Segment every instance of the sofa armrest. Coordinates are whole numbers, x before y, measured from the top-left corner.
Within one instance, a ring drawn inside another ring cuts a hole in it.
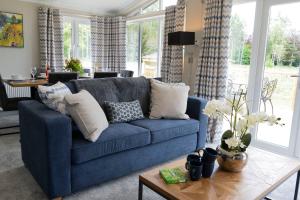
[[[207,132],[208,122],[208,117],[203,113],[203,109],[204,109],[208,101],[203,98],[197,97],[189,97],[188,100],[187,106],[187,110],[186,114],[188,114],[190,118],[192,118],[200,121],[200,130],[198,136],[198,140],[197,149],[199,149],[204,148],[206,141]]]
[[[20,130],[22,158],[25,165],[47,195],[51,198],[65,196],[71,193],[71,156],[72,136],[71,119],[65,115],[52,110],[45,106],[45,105],[33,100],[25,101],[19,103]]]

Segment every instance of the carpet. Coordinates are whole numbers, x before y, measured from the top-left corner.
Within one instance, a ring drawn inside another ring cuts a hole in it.
[[[47,198],[26,168],[23,165],[21,158],[19,135],[12,135],[0,136],[0,200],[46,200]],[[136,172],[136,173],[108,182],[74,194],[63,199],[67,200],[136,200],[138,192],[138,174],[143,172]],[[293,199],[293,196],[295,184],[295,175],[287,181],[273,192],[270,197],[275,200],[289,200]],[[149,189],[144,186],[144,200],[162,200],[164,199]]]
[[[18,111],[0,111],[0,135],[4,134],[15,133],[19,132],[19,127],[14,127],[19,125],[19,120]],[[12,127],[14,128],[5,128],[7,127]]]

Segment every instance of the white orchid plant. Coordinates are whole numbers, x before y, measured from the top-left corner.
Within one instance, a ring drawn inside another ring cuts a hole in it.
[[[213,119],[224,119],[228,122],[230,126],[230,130],[225,131],[222,136],[221,141],[221,149],[232,153],[245,152],[247,148],[251,142],[251,138],[250,129],[254,127],[260,123],[267,123],[270,125],[285,125],[279,122],[281,119],[273,115],[268,115],[263,112],[253,113],[249,113],[249,111],[245,97],[242,93],[240,93],[235,95],[231,98],[227,98],[223,100],[213,100],[208,102],[204,110],[204,114]]]

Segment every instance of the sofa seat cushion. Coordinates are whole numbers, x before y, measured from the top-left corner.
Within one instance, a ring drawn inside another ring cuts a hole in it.
[[[157,143],[169,140],[175,138],[187,135],[193,134],[199,132],[199,121],[197,120],[191,119],[187,120],[163,119],[141,119],[143,120],[138,120],[130,122],[131,124],[148,129],[151,133],[151,143]]]
[[[82,134],[74,134],[73,138],[72,151],[72,163],[78,164],[107,155],[127,150],[147,145],[151,143],[151,138],[150,131],[141,127],[139,127],[126,123],[117,123],[115,124],[110,124],[108,128],[102,132],[101,136],[99,137],[97,141],[93,143],[88,141],[83,138]]]

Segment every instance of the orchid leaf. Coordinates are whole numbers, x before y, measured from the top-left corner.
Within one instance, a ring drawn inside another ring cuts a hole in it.
[[[229,149],[228,145],[225,143],[225,140],[230,138],[233,137],[234,133],[230,130],[228,130],[224,132],[221,139],[221,148],[228,151]]]

